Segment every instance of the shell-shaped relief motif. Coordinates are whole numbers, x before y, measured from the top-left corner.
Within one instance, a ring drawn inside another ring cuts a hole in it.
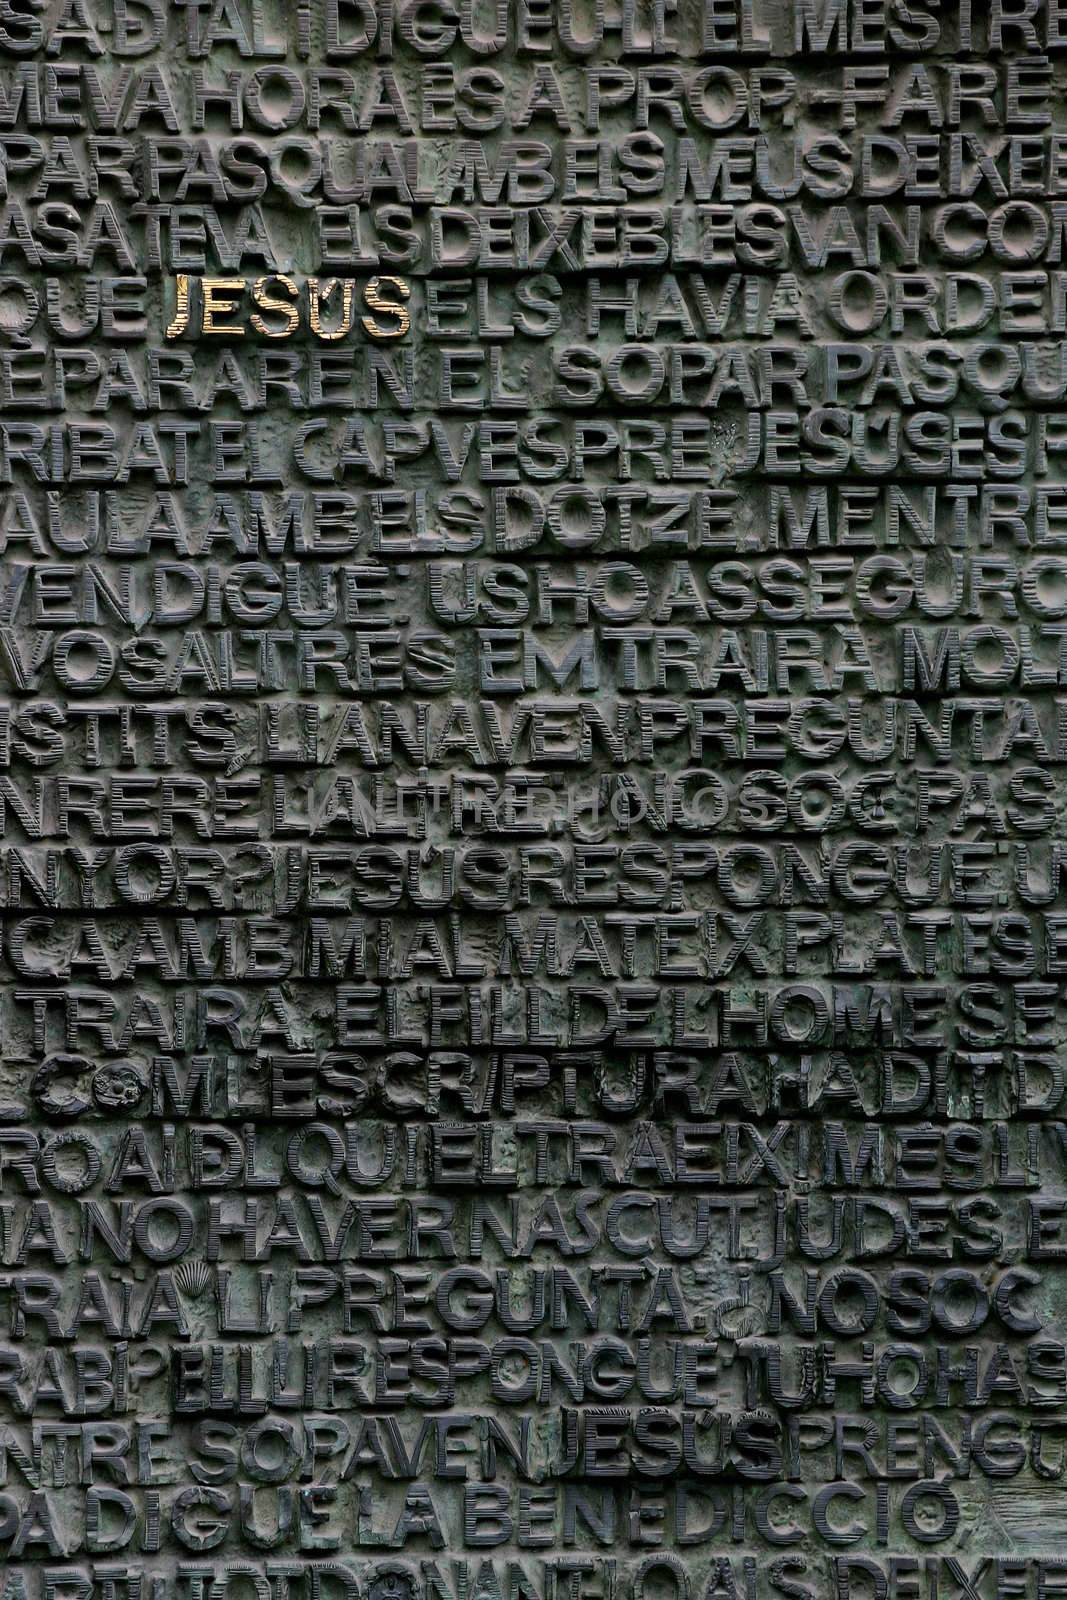
[[[199,1299],[211,1284],[213,1275],[211,1269],[202,1261],[187,1261],[180,1264],[175,1271],[174,1278],[179,1290],[191,1299]]]

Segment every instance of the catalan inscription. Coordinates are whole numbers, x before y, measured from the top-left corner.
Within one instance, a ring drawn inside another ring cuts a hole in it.
[[[1062,1600],[1067,1570],[1067,0],[0,0],[0,1600]]]

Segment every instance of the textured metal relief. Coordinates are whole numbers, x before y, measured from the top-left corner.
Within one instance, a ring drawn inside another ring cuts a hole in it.
[[[0,0],[0,1600],[1059,1600],[1067,1570],[1067,0]]]

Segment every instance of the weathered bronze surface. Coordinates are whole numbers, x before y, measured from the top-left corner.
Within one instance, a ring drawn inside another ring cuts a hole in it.
[[[1067,1591],[1067,0],[0,0],[0,1600],[1059,1600]]]

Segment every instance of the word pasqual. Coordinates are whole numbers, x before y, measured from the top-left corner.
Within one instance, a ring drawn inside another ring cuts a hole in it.
[[[242,277],[196,277],[181,272],[175,276],[175,314],[164,334],[169,341],[187,335],[241,337],[250,332],[271,339],[288,339],[307,329],[315,339],[333,343],[352,333],[358,324],[368,337],[383,340],[406,336],[412,321],[404,302],[412,295],[409,283],[400,277],[376,276],[361,284],[353,278],[308,278],[302,285],[285,274],[266,275],[250,281]],[[357,317],[357,303],[370,313]]]

